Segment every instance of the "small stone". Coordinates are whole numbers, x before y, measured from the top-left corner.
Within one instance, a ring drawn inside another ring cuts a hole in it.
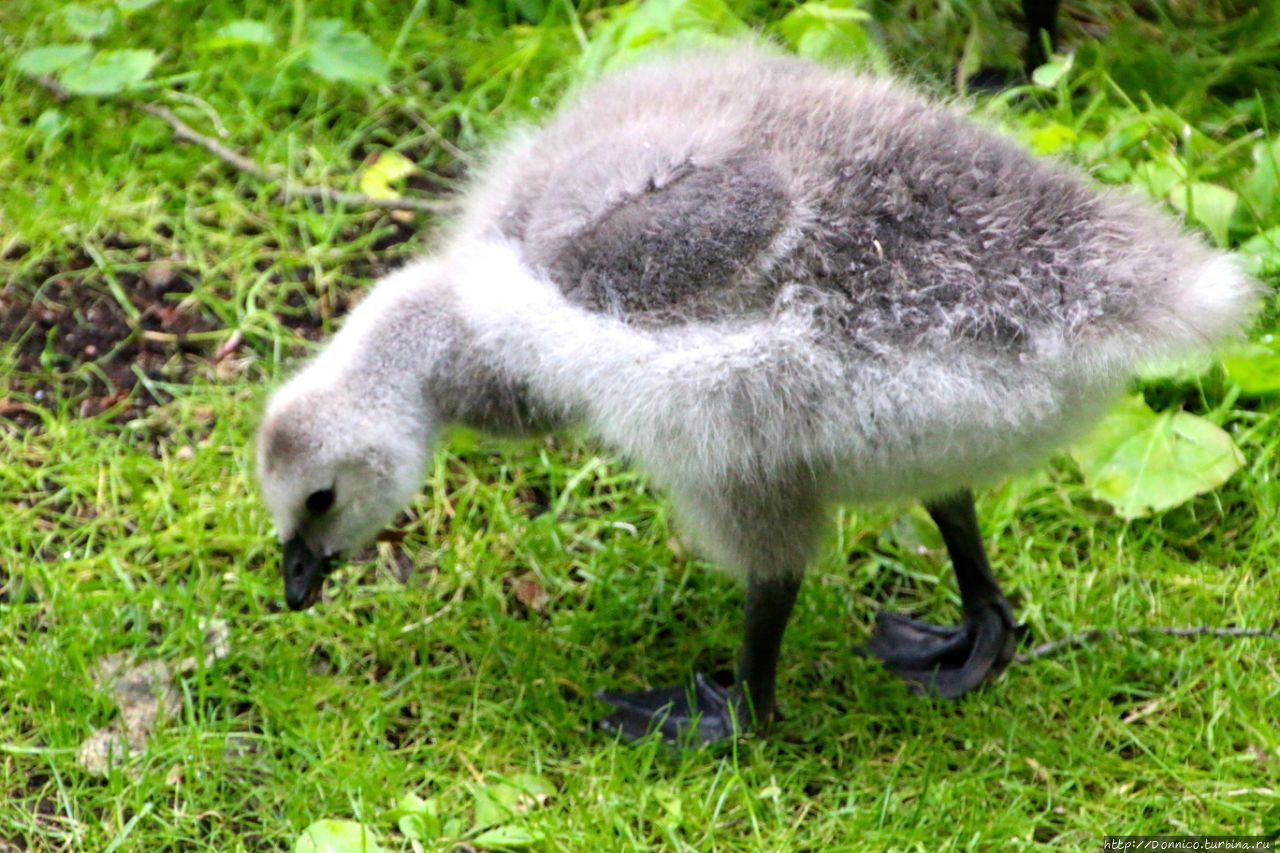
[[[158,262],[147,267],[143,275],[144,279],[153,289],[160,290],[166,288],[174,282],[178,275],[178,271],[172,264],[165,262]]]
[[[126,762],[130,755],[128,739],[121,733],[108,728],[102,728],[97,730],[86,739],[77,750],[77,761],[90,775],[101,776],[108,775],[112,767],[121,765]]]
[[[518,601],[530,610],[544,615],[551,597],[540,584],[529,576],[516,581],[515,594]]]

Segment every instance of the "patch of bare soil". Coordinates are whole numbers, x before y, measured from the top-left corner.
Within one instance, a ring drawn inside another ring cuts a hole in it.
[[[36,407],[54,409],[64,406],[82,418],[108,414],[114,422],[124,423],[169,400],[161,385],[191,382],[200,371],[233,360],[244,341],[234,329],[228,329],[192,295],[200,283],[195,272],[175,256],[145,242],[114,238],[103,247],[117,268],[111,280],[95,268],[93,260],[84,250],[56,260],[47,260],[6,282],[0,266],[0,340],[13,344],[9,397],[0,395],[0,416],[27,427],[41,422]],[[279,320],[305,340],[322,339],[327,320],[350,308],[346,291],[315,293],[308,268],[300,267],[291,280],[275,282],[289,290]],[[370,253],[353,262],[345,272],[351,278],[376,278],[403,262],[404,252],[391,251],[418,235],[418,223],[388,218],[378,226],[382,232],[370,247]],[[23,246],[0,259],[15,262],[27,251]]]
[[[17,281],[0,292],[0,339],[14,343],[15,370],[10,389],[44,407],[54,407],[60,399],[81,416],[94,416],[114,407],[113,420],[128,421],[149,405],[164,402],[162,391],[153,387],[133,394],[140,382],[188,382],[202,360],[218,347],[216,340],[196,341],[190,335],[217,329],[220,325],[188,297],[195,283],[191,273],[173,261],[161,260],[149,264],[139,273],[118,273],[113,286],[101,276],[75,274],[91,265],[88,257],[76,256],[59,277],[54,268],[37,268],[38,286]],[[38,420],[21,400],[0,399],[0,414],[28,424]]]

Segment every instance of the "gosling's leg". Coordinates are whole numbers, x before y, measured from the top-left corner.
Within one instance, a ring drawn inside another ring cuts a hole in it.
[[[1045,47],[1046,37],[1051,49],[1056,46],[1057,22],[1060,0],[1022,0],[1022,4],[1028,40],[1024,57],[1024,67],[1028,77],[1038,67],[1046,62],[1048,58]]]
[[[745,610],[744,640],[741,651],[736,684],[739,692],[745,687],[746,719],[750,719],[758,731],[765,732],[773,720],[776,705],[775,700],[776,672],[781,644],[801,583],[801,576],[754,581],[749,584]]]
[[[1057,23],[1060,0],[1021,0],[1027,41],[1023,56],[1023,76],[1011,69],[987,66],[980,69],[966,80],[967,90],[972,92],[995,93],[1028,81],[1035,69],[1044,64],[1048,59],[1045,44],[1046,36],[1051,50],[1057,45]]]
[[[690,742],[711,743],[729,738],[751,721],[758,732],[766,730],[774,715],[776,670],[781,643],[801,582],[799,576],[792,578],[749,581],[746,597],[744,635],[735,685],[728,690],[696,673],[691,684],[632,693],[597,693],[598,698],[614,706],[616,710],[599,722],[606,731],[619,733],[629,739],[637,739],[657,730],[668,742],[685,743]]]
[[[948,698],[959,696],[1000,673],[1014,655],[1016,624],[1009,604],[992,575],[981,539],[971,492],[966,491],[925,505],[944,539],[958,579],[964,614],[963,627],[943,627],[882,611],[878,613],[876,627],[864,650],[882,660],[887,668],[920,689]]]

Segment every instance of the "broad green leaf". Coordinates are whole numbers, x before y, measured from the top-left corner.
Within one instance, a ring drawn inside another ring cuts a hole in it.
[[[90,62],[71,66],[63,71],[59,78],[61,83],[74,94],[85,95],[113,95],[128,89],[145,79],[150,73],[158,59],[152,50],[125,49],[99,52]]]
[[[1143,188],[1154,199],[1167,199],[1174,186],[1185,180],[1186,174],[1185,164],[1181,160],[1171,159],[1141,162],[1134,170],[1133,182]]]
[[[294,853],[384,853],[384,849],[379,845],[373,832],[361,823],[349,820],[321,819],[310,824],[296,839],[293,849]]]
[[[1244,463],[1242,455],[1229,434],[1205,419],[1185,412],[1153,413],[1140,395],[1128,398],[1100,423],[1092,434],[1070,451],[1094,496],[1112,505],[1122,517],[1134,518],[1169,509],[1222,484]]]
[[[517,774],[476,790],[475,828],[482,828],[509,821],[514,816],[521,814],[539,806],[556,793],[554,786],[543,777],[533,774]]]
[[[1105,184],[1122,184],[1130,181],[1133,176],[1134,168],[1128,160],[1111,160],[1091,166],[1091,171],[1097,180]]]
[[[242,46],[271,46],[275,40],[274,33],[265,22],[247,19],[238,19],[229,22],[221,27],[203,44],[207,47],[215,49]]]
[[[374,198],[383,199],[395,199],[401,194],[393,188],[392,184],[402,180],[417,171],[417,167],[412,161],[395,151],[385,151],[380,153],[376,160],[362,172],[360,186],[362,192]]]
[[[141,11],[150,7],[156,4],[159,0],[116,0],[116,6],[126,15]]]
[[[800,4],[778,23],[778,30],[799,56],[817,60],[865,60],[881,70],[887,70],[887,63],[882,52],[863,24],[871,18],[870,14],[848,0],[835,0],[824,2],[813,1]]]
[[[506,777],[505,783],[495,787],[497,795],[503,803],[519,813],[541,805],[556,794],[555,786],[544,777],[536,774],[521,773]]]
[[[1229,350],[1222,358],[1222,364],[1229,378],[1246,394],[1267,394],[1280,391],[1280,343],[1273,335],[1267,335],[1258,341],[1240,344]]]
[[[333,19],[317,19],[309,23],[310,42],[307,49],[306,60],[307,66],[316,74],[330,81],[375,85],[387,82],[389,72],[384,56],[363,33],[346,29],[344,22]]]
[[[512,819],[513,812],[500,803],[486,788],[475,792],[475,813],[473,827],[480,829],[496,825]]]
[[[110,8],[95,10],[79,4],[70,4],[63,7],[62,16],[65,26],[73,33],[82,38],[91,39],[106,33],[113,25],[115,21],[115,11]]]
[[[1255,164],[1243,188],[1243,192],[1255,214],[1265,220],[1268,214],[1280,201],[1280,138],[1257,143],[1252,151]]]
[[[410,814],[400,817],[397,822],[397,827],[402,835],[407,838],[421,842],[429,842],[441,836],[441,828],[438,816]]]
[[[648,49],[682,46],[690,47],[724,40],[728,37],[743,36],[750,32],[748,25],[722,0],[647,0],[623,4],[609,10],[607,19],[593,30],[591,41],[581,59],[581,68],[588,77],[627,60]]]
[[[1073,66],[1074,58],[1073,54],[1059,55],[1055,54],[1049,61],[1033,70],[1032,75],[1032,83],[1047,89],[1054,89],[1059,82],[1064,80]]]
[[[1240,253],[1244,256],[1248,272],[1256,277],[1280,274],[1280,226],[1276,226],[1254,236],[1239,247]]]
[[[429,842],[439,837],[442,831],[438,802],[433,798],[424,800],[412,792],[408,792],[399,801],[396,806],[384,815],[385,819],[396,821],[400,832],[408,838],[421,842]]]
[[[15,62],[16,69],[24,74],[33,75],[46,75],[53,74],[76,63],[86,61],[93,53],[92,45],[84,43],[77,44],[51,45],[31,49],[19,55]]]
[[[1238,201],[1238,195],[1229,189],[1205,182],[1193,182],[1189,184],[1181,183],[1171,187],[1169,198],[1172,204],[1193,220],[1204,226],[1214,238],[1218,245],[1225,247],[1228,241],[1229,225]]]
[[[387,820],[397,820],[404,815],[413,815],[426,813],[435,806],[434,800],[424,800],[415,793],[411,791],[405,793],[397,802],[395,806],[383,815]]]
[[[1073,128],[1059,123],[1052,123],[1046,126],[1038,128],[1030,134],[1029,141],[1033,149],[1036,153],[1044,155],[1057,153],[1072,143],[1077,139],[1077,133]]]
[[[472,844],[481,849],[516,849],[529,847],[539,843],[544,839],[543,835],[534,832],[520,827],[510,826],[500,826],[488,830],[471,840]]]

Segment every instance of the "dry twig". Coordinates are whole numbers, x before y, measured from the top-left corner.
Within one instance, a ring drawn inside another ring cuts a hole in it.
[[[163,105],[145,101],[123,100],[125,104],[160,119],[170,126],[176,139],[198,145],[232,167],[261,181],[280,184],[280,196],[285,199],[308,198],[355,207],[400,210],[408,209],[432,213],[450,212],[456,208],[455,202],[400,197],[392,199],[375,198],[363,193],[342,191],[322,186],[299,184],[290,180],[282,170],[274,166],[264,166],[226,146],[213,138],[197,132]],[[36,76],[35,81],[60,101],[68,99],[72,94],[52,77]]]
[[[1043,643],[1017,655],[1016,660],[1021,663],[1052,655],[1069,648],[1074,648],[1102,639],[1136,637],[1151,634],[1182,637],[1198,636],[1257,637],[1280,639],[1280,629],[1196,626],[1191,627],[1152,626],[1121,629],[1091,629],[1073,634],[1061,639]]]

